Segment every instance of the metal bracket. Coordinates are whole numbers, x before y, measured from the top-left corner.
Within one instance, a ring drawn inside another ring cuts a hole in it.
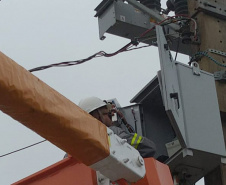
[[[201,75],[199,65],[197,62],[192,62],[191,66],[192,64],[192,67],[194,76],[195,75],[200,76]]]
[[[185,148],[184,150],[183,148],[183,157],[189,156],[193,156],[193,151],[189,149]]]
[[[218,50],[212,49],[207,50],[212,53],[220,55],[226,57],[226,52],[223,52]]]
[[[223,158],[222,156],[221,161],[222,164],[226,164],[226,158],[224,156]]]
[[[221,71],[214,72],[214,77],[216,81],[222,81],[226,82],[226,71],[223,70]]]
[[[153,10],[148,8],[144,5],[140,3],[135,0],[126,0],[127,2],[136,8],[137,8],[145,13],[149,15],[155,19],[159,22],[164,20],[164,18],[160,15],[161,14]],[[167,26],[173,30],[179,30],[180,26],[179,28],[179,25],[173,23],[171,24],[170,24]]]
[[[96,12],[95,16],[93,17],[97,17],[103,13],[114,1],[115,0],[106,0],[108,1],[103,1],[94,9]]]
[[[111,183],[110,179],[109,179],[103,175],[98,171],[96,171],[97,181],[97,185],[111,185]]]
[[[144,162],[138,151],[130,145],[124,140],[115,135],[111,129],[107,128],[107,130],[110,146],[109,144],[110,151],[110,155],[107,157],[91,165],[90,167],[95,170],[98,171],[113,182],[123,178],[124,179],[129,182],[135,182],[139,180],[145,176],[146,171]],[[99,180],[100,183],[104,181],[105,179],[101,177]],[[105,180],[107,184],[110,180]]]
[[[225,19],[226,21],[226,6],[223,4],[215,3],[211,3],[207,0],[198,0],[196,10],[197,8],[198,12],[196,12],[194,16],[201,11],[211,15],[218,18]]]

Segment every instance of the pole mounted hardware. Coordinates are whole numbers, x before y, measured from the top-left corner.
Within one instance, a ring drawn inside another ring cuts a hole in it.
[[[203,12],[207,14],[211,15],[218,18],[226,20],[226,6],[224,4],[216,3],[212,3],[206,0],[198,0],[197,3],[196,10],[198,11],[191,17],[195,17],[198,13]]]
[[[226,82],[226,71],[223,70],[221,71],[214,72],[214,77],[216,81]]]
[[[218,71],[214,72],[214,77],[216,81],[226,82],[226,71],[224,70],[220,70],[222,71]],[[226,57],[226,52],[223,52],[218,50],[212,49],[207,50],[212,53]]]
[[[177,100],[178,110],[180,107],[179,98],[178,93],[170,93],[170,98],[172,98],[176,100]]]
[[[164,24],[164,32],[167,37],[167,40],[170,40],[169,45],[170,50],[188,55],[192,55],[190,44],[185,44],[188,39],[182,39],[180,33],[188,33],[186,29],[181,30],[181,27],[187,26],[186,24],[188,18],[183,20],[184,24],[182,26],[178,23],[183,21],[173,22],[169,17],[168,19],[160,14],[156,9],[150,9],[141,3],[135,0],[124,0],[126,1],[118,0],[103,0],[95,9],[96,13],[95,17],[99,18],[98,19],[99,29],[99,37],[102,41],[106,37],[105,33],[116,35],[125,38],[132,40],[135,38],[139,38],[139,42],[148,44],[156,46],[156,35],[155,28],[156,24]],[[196,44],[197,40],[196,33],[194,39],[190,39],[190,37],[194,37],[194,34],[189,32],[189,36],[187,36],[191,42]],[[147,30],[147,33],[141,37]]]
[[[192,64],[193,74],[199,76],[201,75],[199,65],[197,62],[192,62]]]
[[[207,50],[212,53],[217,54],[223,56],[225,56],[226,58],[226,52],[223,52],[218,50],[212,49]]]

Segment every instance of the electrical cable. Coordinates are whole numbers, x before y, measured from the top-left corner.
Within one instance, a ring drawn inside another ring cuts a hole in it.
[[[188,20],[186,19],[188,19],[193,21],[195,26],[194,33],[195,37],[196,36],[197,24],[195,20],[195,19],[192,18],[187,15],[179,14],[178,15],[172,16],[169,17],[163,20],[158,23],[157,23],[151,28],[147,30],[140,35],[140,38],[144,36],[148,33],[154,29],[155,29],[156,24],[157,25],[160,25],[167,21],[167,20],[171,20],[171,21],[170,23],[166,23],[168,24],[173,23],[172,21],[176,22],[180,21],[184,19]]]
[[[90,60],[94,58],[101,57],[111,57],[123,52],[129,51],[137,49],[140,49],[145,47],[149,47],[150,45],[143,46],[135,48],[130,48],[137,45],[138,45],[139,42],[137,41],[131,41],[131,42],[127,44],[123,47],[117,51],[113,53],[107,53],[103,51],[100,51],[94,54],[89,57],[75,61],[69,61],[57,63],[52,64],[44,66],[37,67],[29,70],[31,72],[39,71],[42,70],[47,69],[53,67],[64,67],[68,66],[81,64]]]
[[[46,69],[53,67],[63,67],[81,64],[86,62],[94,58],[101,57],[111,57],[123,52],[128,51],[134,50],[136,49],[140,49],[144,47],[149,47],[150,45],[145,46],[131,49],[131,47],[136,46],[138,45],[142,38],[144,38],[145,35],[154,29],[156,25],[160,25],[167,21],[167,20],[171,20],[172,21],[166,24],[171,24],[171,23],[183,20],[184,18],[192,20],[195,24],[195,30],[194,37],[196,37],[196,34],[197,24],[195,20],[186,15],[174,15],[176,16],[169,17],[165,19],[160,22],[155,24],[152,28],[147,30],[143,33],[139,37],[127,44],[117,51],[109,54],[103,51],[100,51],[94,54],[87,58],[74,61],[69,61],[57,63],[52,64],[38,67],[31,69],[28,71],[33,72],[38,71]]]
[[[155,36],[151,37],[147,36],[148,37],[142,37],[142,39],[136,39],[140,42],[144,42],[150,40],[155,40],[158,38]],[[179,35],[177,33],[174,33],[170,34],[165,34],[166,37],[177,35]],[[156,44],[156,42],[154,41],[151,42],[153,43],[146,46],[144,47],[148,47]],[[175,40],[179,38],[175,38],[171,39],[172,40],[170,41]],[[134,49],[136,49],[135,47]]]
[[[178,53],[180,42],[180,38],[178,38],[178,41],[176,50],[175,59],[174,60],[176,61]]]
[[[12,154],[23,150],[31,147],[42,143],[48,140],[43,140],[41,141],[28,146],[22,148],[8,153],[1,155],[0,158],[7,156]]]
[[[133,116],[134,120],[135,128],[135,132],[137,132],[137,121],[134,110],[135,109],[131,108],[131,112]]]
[[[46,69],[53,67],[63,67],[81,64],[86,62],[94,58],[101,57],[111,57],[123,52],[128,51],[134,50],[136,49],[140,49],[144,47],[149,47],[150,45],[140,47],[131,49],[131,47],[136,46],[138,45],[142,38],[144,38],[145,35],[154,29],[156,25],[160,25],[167,21],[167,20],[171,20],[171,22],[166,24],[171,24],[173,20],[173,22],[181,21],[184,18],[192,20],[195,24],[195,32],[194,37],[196,37],[196,33],[197,25],[195,20],[186,15],[174,15],[176,16],[169,17],[165,19],[160,22],[155,24],[152,28],[147,30],[143,33],[140,36],[140,37],[134,39],[134,40],[127,44],[117,51],[109,54],[103,51],[100,51],[94,54],[87,58],[74,61],[69,61],[57,63],[52,64],[38,67],[31,69],[28,71],[33,72],[38,71]],[[179,16],[179,20],[178,18]]]
[[[216,64],[222,67],[226,67],[226,65],[221,63],[220,62],[216,60],[212,57],[209,55],[208,56],[208,51],[200,51],[198,52],[190,59],[189,64],[190,65],[192,61],[197,61],[199,57],[200,58],[204,56],[208,58],[214,62]]]
[[[122,52],[129,51],[137,49],[140,49],[145,47],[149,47],[150,45],[143,46],[136,48],[130,48],[133,46],[138,44],[138,42],[135,42],[133,41],[127,44],[123,47],[117,51],[113,53],[110,54],[106,53],[103,51],[98,52],[93,55],[90,56],[85,59],[78,60],[76,61],[72,61],[57,63],[49,65],[37,67],[29,70],[31,72],[39,71],[42,70],[47,69],[51,67],[63,67],[68,66],[81,64],[94,58],[99,57],[105,56],[106,57],[111,57],[118,54]],[[44,140],[39,142],[38,142],[28,146],[22,148],[2,155],[1,154],[0,158],[23,150],[39,144],[44,142],[48,140]]]
[[[111,57],[127,50],[127,48],[135,44],[133,43],[135,42],[131,42],[127,44],[123,47],[117,51],[113,53],[111,53],[109,54],[103,51],[100,51],[92,55],[91,56],[84,59],[79,60],[75,61],[69,61],[57,63],[52,64],[44,66],[37,67],[29,70],[31,72],[38,71],[46,69],[53,67],[64,67],[68,66],[81,64],[94,58],[99,57],[103,57],[101,56],[107,57]]]
[[[140,46],[142,47],[133,48],[126,51],[129,51],[135,50],[148,47],[152,46],[150,45],[146,45],[144,46]]]
[[[177,14],[179,15],[171,16],[163,20],[158,23],[157,23],[151,28],[142,33],[139,38],[142,38],[143,37],[148,33],[153,30],[154,30],[157,25],[161,25],[165,22],[169,20],[171,21],[168,23],[166,23],[166,25],[169,24],[183,20],[191,20],[193,21],[195,26],[194,27],[194,38],[198,37],[197,36],[197,25],[196,20],[188,16],[189,15]]]

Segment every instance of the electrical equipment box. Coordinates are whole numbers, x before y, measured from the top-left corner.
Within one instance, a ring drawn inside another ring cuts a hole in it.
[[[189,181],[191,185],[196,182],[201,178],[220,164],[225,161],[226,154],[223,134],[217,97],[215,83],[213,75],[204,71],[200,70],[198,64],[194,63],[190,66],[174,61],[171,56],[168,44],[166,40],[161,27],[157,26],[156,28],[160,58],[161,70],[156,77],[135,96],[131,101],[139,104],[143,110],[143,135],[153,140],[157,146],[157,157],[165,156],[164,162],[169,165],[172,174],[178,174],[179,178]],[[172,149],[172,142],[179,141],[176,147]]]
[[[105,37],[104,34],[109,33],[115,35],[132,40],[140,37],[140,35],[149,29],[153,28],[157,23],[165,19],[165,18],[158,13],[159,12],[152,11],[149,13],[143,11],[139,8],[133,6],[125,1],[115,0],[103,0],[95,9],[96,13],[95,17],[98,17],[99,29],[99,36],[102,41]],[[170,41],[170,50],[175,51],[185,54],[190,55],[190,45],[182,43],[181,39],[179,37],[178,31],[180,28],[180,26],[176,24],[164,25],[164,30],[167,36]],[[156,46],[156,33],[154,28],[153,30],[149,32],[141,42]],[[155,20],[157,16],[159,20]],[[143,5],[137,2],[142,7]]]
[[[138,133],[149,138],[156,143],[157,147],[155,158],[169,165],[172,174],[178,175],[180,179],[188,181],[193,184],[220,164],[225,161],[226,154],[223,134],[214,79],[213,75],[199,69],[199,65],[196,62],[189,66],[173,60],[170,51],[176,51],[184,54],[191,55],[189,45],[183,44],[178,35],[178,29],[180,28],[177,24],[164,25],[164,28],[155,25],[165,18],[155,19],[157,12],[146,13],[143,9],[120,0],[103,0],[96,9],[96,17],[98,17],[100,39],[105,39],[104,33],[108,33],[126,38],[132,40],[138,38],[146,31],[157,26],[146,35],[146,39],[140,41],[148,44],[158,46],[161,66],[161,70],[130,102],[138,104],[127,107],[121,109],[127,120]]]
[[[111,98],[113,99],[108,99],[107,102],[114,104],[116,107],[123,115],[126,119],[126,120],[130,125],[133,128],[134,132],[139,133],[137,134],[141,135],[143,134],[142,127],[142,110],[140,106],[136,104],[134,105],[123,107],[121,107],[121,106],[116,98]],[[114,122],[115,125],[121,128],[127,132],[128,134],[129,132],[129,131],[126,126],[120,118],[121,117],[117,116],[117,121]]]
[[[123,107],[121,111],[126,118],[127,122],[133,127],[134,131],[140,135],[144,134],[143,133],[142,128],[143,130],[142,125],[142,109],[140,105],[130,105],[132,106]],[[121,126],[124,127],[125,129],[125,126]]]
[[[176,133],[175,132],[172,126],[165,110],[164,107],[161,94],[159,81],[157,76],[156,76],[131,100],[131,103],[137,103],[139,106],[140,111],[142,111],[141,116],[142,114],[142,120],[141,124],[142,128],[142,135],[152,140],[157,146],[157,151],[154,157],[158,159],[162,162],[164,162],[167,158],[168,160],[168,152],[166,146],[166,144],[171,142],[177,139]]]

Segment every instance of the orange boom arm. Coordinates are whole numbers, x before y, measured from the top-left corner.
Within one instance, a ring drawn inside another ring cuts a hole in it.
[[[107,131],[105,126],[85,112],[69,100],[47,85],[28,71],[0,52],[0,110],[34,131],[78,160],[89,166],[109,156],[109,148]]]

